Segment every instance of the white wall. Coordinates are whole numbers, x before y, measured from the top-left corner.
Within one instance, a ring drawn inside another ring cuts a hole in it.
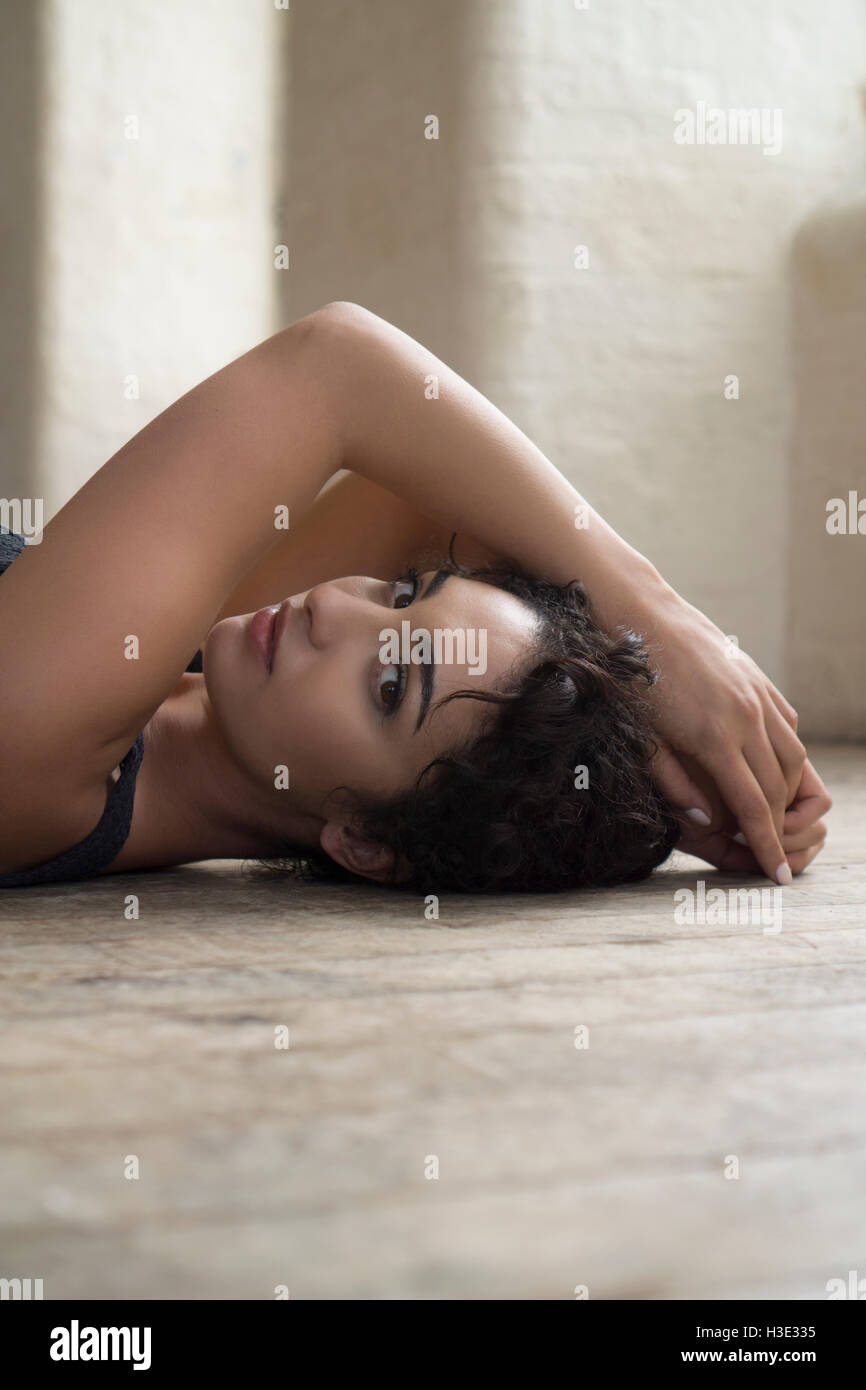
[[[592,0],[585,11],[566,0],[489,0],[435,6],[380,0],[372,27],[368,11],[346,0],[296,5],[292,33],[292,164],[294,265],[286,300],[290,317],[334,297],[356,298],[426,342],[484,391],[531,436],[616,527],[788,689],[788,634],[814,665],[820,633],[803,631],[789,606],[788,533],[793,478],[790,451],[794,412],[788,251],[797,226],[830,189],[863,167],[864,133],[856,85],[866,76],[866,13],[859,0],[817,6],[804,0],[704,0]],[[679,145],[673,139],[674,111],[705,106],[782,109],[782,149],[773,156],[752,145]],[[827,695],[797,686],[811,732],[866,735],[866,650],[861,643],[841,706],[826,719]],[[440,117],[439,146],[422,138],[427,113]],[[724,399],[724,378],[739,376],[739,400]],[[575,245],[589,248],[589,269],[574,269]]]
[[[787,632],[813,669],[823,660],[820,631],[799,632],[798,593],[790,604],[788,507],[798,502],[790,452],[796,406],[791,369],[789,248],[799,223],[828,191],[864,168],[866,137],[856,85],[866,76],[866,9],[856,0],[816,7],[805,0],[742,0],[728,4],[610,0],[587,9],[521,0],[508,6],[486,5],[485,53],[472,99],[478,134],[471,189],[479,291],[471,316],[485,327],[479,369],[490,392],[617,528],[656,562],[668,578],[788,688]],[[781,109],[782,149],[772,156],[753,146],[678,145],[672,138],[675,110],[705,106]],[[866,735],[866,650],[861,646],[844,708],[828,724],[816,692],[799,680],[795,694],[806,724],[838,735],[855,720]],[[819,580],[810,558],[822,544],[825,515],[822,499],[811,528],[798,532],[799,597]],[[572,248],[582,242],[589,250],[589,269],[573,270]],[[739,376],[739,400],[725,400],[722,383],[729,372]],[[866,318],[860,313],[859,358],[866,356]],[[862,595],[866,570],[866,536],[859,555]],[[838,474],[855,486],[850,456]],[[861,429],[859,482],[866,495]],[[855,265],[849,261],[849,294],[856,292]],[[824,576],[824,608],[832,608]],[[848,408],[848,439],[856,417]]]
[[[38,478],[48,517],[121,445],[178,396],[273,331],[276,326],[271,211],[273,141],[278,59],[287,16],[270,7],[227,0],[192,0],[182,5],[144,0],[90,0],[84,5],[52,0],[45,6],[43,49],[48,100],[43,134],[45,247],[41,270],[42,427]],[[127,377],[138,377],[140,398],[126,399]],[[130,117],[138,121],[138,138],[126,138]]]
[[[826,542],[824,501],[857,486],[866,496],[862,371],[866,305],[846,301],[866,268],[865,135],[857,88],[866,76],[866,12],[860,0],[727,0],[592,0],[581,10],[570,0],[414,0],[293,0],[289,12],[255,0],[89,0],[85,6],[45,0],[2,15],[2,107],[8,154],[1,243],[15,277],[3,287],[1,336],[4,491],[43,495],[48,518],[122,443],[192,385],[289,320],[334,297],[359,300],[415,335],[486,392],[669,579],[748,649],[800,706],[808,735],[866,736],[866,650],[861,623],[866,537]],[[782,109],[783,149],[674,143],[674,111],[697,105]],[[853,186],[842,214],[811,215],[845,181]],[[273,246],[289,244],[290,269],[274,270]],[[425,116],[439,116],[440,140],[424,140]],[[740,399],[723,399],[727,374],[739,376]],[[573,268],[575,245],[588,246],[589,268]],[[141,398],[127,400],[127,377],[138,377]],[[139,139],[124,138],[128,117],[138,117]]]

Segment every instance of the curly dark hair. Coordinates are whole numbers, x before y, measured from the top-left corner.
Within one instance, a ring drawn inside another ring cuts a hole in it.
[[[615,885],[644,879],[669,856],[681,832],[674,814],[653,784],[649,764],[655,751],[643,690],[655,681],[641,637],[626,629],[611,637],[592,619],[586,593],[578,580],[561,587],[528,575],[512,560],[470,569],[454,561],[453,540],[449,558],[438,566],[455,575],[493,585],[524,600],[540,618],[536,645],[521,674],[497,691],[460,690],[444,699],[471,698],[499,707],[495,717],[474,740],[433,760],[405,792],[387,801],[347,788],[334,789],[351,792],[358,832],[391,848],[395,862],[411,865],[411,878],[388,883],[415,893],[468,892],[544,892]],[[323,850],[287,847],[279,857],[256,861],[267,868],[342,882],[369,882],[333,861]]]

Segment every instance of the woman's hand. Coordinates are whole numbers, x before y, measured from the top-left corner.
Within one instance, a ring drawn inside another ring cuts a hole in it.
[[[776,882],[789,884],[793,872],[800,872],[820,849],[826,830],[819,818],[833,804],[796,734],[797,714],[751,658],[696,609],[669,589],[642,624],[640,612],[633,615],[632,625],[646,637],[659,678],[649,697],[655,709],[655,730],[659,748],[655,764],[656,783],[664,796],[695,823],[694,833],[685,831],[683,847],[723,868],[737,870],[761,869]],[[746,846],[728,838],[736,832],[745,836]]]
[[[754,663],[699,611],[680,598],[649,562],[619,536],[512,421],[430,351],[362,306],[338,301],[316,312],[308,379],[323,396],[324,446],[331,474],[344,468],[404,500],[419,514],[559,585],[580,578],[599,624],[611,633],[623,625],[643,634],[661,677],[651,694],[660,749],[656,772],[660,790],[676,808],[710,815],[712,807],[685,768],[681,755],[692,755],[719,790],[763,871],[776,882],[789,883],[792,871],[783,844],[785,810],[796,800],[807,755],[796,734],[796,713]],[[434,398],[424,387],[435,379]]]
[[[761,873],[761,867],[738,828],[736,819],[724,804],[718,792],[697,764],[681,754],[686,771],[703,790],[712,809],[710,826],[704,827],[685,821],[678,849],[702,859],[719,869],[735,873]],[[832,803],[811,762],[807,758],[798,791],[792,804],[785,814],[781,843],[793,875],[800,874],[823,848],[827,827],[821,817]]]

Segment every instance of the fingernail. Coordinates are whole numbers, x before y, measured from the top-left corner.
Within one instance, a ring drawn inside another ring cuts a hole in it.
[[[705,827],[711,824],[710,818],[699,808],[693,808],[686,811],[686,815],[692,822]]]
[[[787,862],[783,862],[778,868],[776,872],[776,876],[777,882],[781,885],[786,886],[792,884],[792,870]]]
[[[745,836],[741,831],[732,837],[734,841],[743,845],[747,847],[748,842]]]

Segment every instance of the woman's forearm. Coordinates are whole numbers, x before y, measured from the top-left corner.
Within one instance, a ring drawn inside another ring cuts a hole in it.
[[[316,347],[339,462],[457,531],[466,531],[491,550],[558,584],[578,577],[585,586],[597,621],[609,630],[624,624],[642,633],[661,678],[654,695],[655,731],[659,745],[658,784],[673,803],[708,821],[710,805],[675,754],[690,755],[711,776],[764,871],[781,883],[791,881],[782,841],[785,813],[797,795],[807,756],[796,735],[794,711],[754,662],[729,659],[720,629],[667,585],[653,565],[617,534],[513,423],[454,371],[406,334],[359,306],[335,302],[319,312]]]
[[[584,583],[598,621],[607,628],[635,620],[635,596],[650,600],[671,592],[653,565],[615,532],[519,428],[472,386],[414,339],[369,311],[353,304],[335,303],[320,312],[319,349],[339,438],[342,465],[388,490],[449,529],[468,534],[497,555],[514,559],[532,572],[561,584],[578,577]]]

